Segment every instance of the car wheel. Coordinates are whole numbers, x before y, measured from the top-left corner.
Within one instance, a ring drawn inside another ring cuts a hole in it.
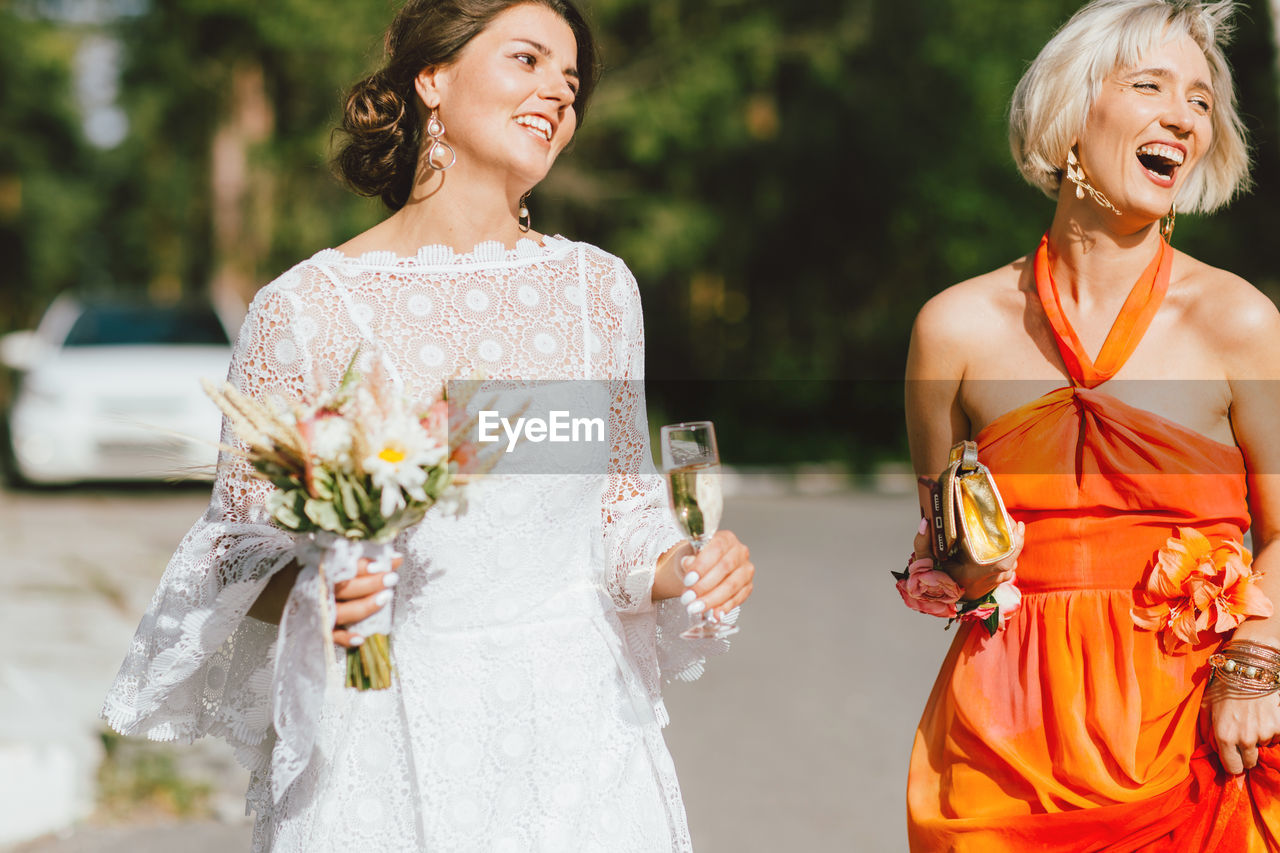
[[[30,483],[22,474],[20,467],[13,449],[9,420],[7,416],[0,420],[0,477],[7,488],[18,489],[30,487]]]

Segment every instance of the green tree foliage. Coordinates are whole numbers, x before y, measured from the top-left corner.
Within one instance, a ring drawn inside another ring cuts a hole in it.
[[[1026,65],[1081,0],[809,0],[585,0],[602,44],[605,75],[579,137],[531,200],[536,228],[598,243],[628,261],[645,296],[652,400],[663,416],[724,419],[736,462],[841,458],[858,465],[903,452],[900,377],[911,319],[929,295],[1031,250],[1052,215],[1052,202],[1020,180],[1008,154],[1005,123],[1009,95]],[[272,0],[152,0],[146,13],[117,27],[129,53],[123,89],[133,131],[121,148],[88,156],[77,139],[66,89],[67,33],[0,13],[0,236],[23,260],[20,274],[44,295],[87,271],[67,247],[78,229],[96,233],[97,265],[124,287],[202,291],[218,271],[219,248],[210,183],[211,141],[236,115],[237,69],[258,69],[270,130],[247,149],[255,191],[245,203],[250,225],[243,250],[258,285],[322,247],[346,240],[382,215],[376,202],[353,198],[327,172],[330,138],[345,87],[377,64],[393,0]],[[1221,215],[1178,220],[1177,246],[1241,274],[1280,297],[1280,275],[1263,251],[1280,227],[1276,64],[1266,0],[1247,0],[1232,55],[1244,114],[1254,137],[1257,190]],[[22,177],[24,207],[20,221],[5,218],[3,178],[12,162]],[[802,432],[804,442],[778,440]]]
[[[91,183],[70,82],[75,42],[71,34],[0,4],[0,332],[27,322],[58,292],[79,279],[83,272],[81,257],[87,249],[86,236],[102,212]]]
[[[795,4],[716,0],[700,3],[599,0],[592,5],[607,41],[608,70],[577,154],[553,176],[575,230],[626,257],[645,287],[650,376],[751,380],[658,388],[674,417],[713,415],[752,433],[735,444],[753,460],[844,457],[860,467],[879,455],[903,453],[900,378],[911,319],[926,299],[948,285],[1001,265],[1033,248],[1052,216],[1052,202],[1020,180],[1008,153],[1006,107],[1021,72],[1080,0],[832,0]],[[1244,9],[1232,57],[1256,148],[1258,191],[1216,218],[1180,220],[1177,245],[1214,263],[1242,273],[1275,295],[1275,264],[1254,250],[1280,227],[1277,191],[1276,103],[1266,8],[1260,0]],[[804,442],[777,440],[802,431]]]
[[[119,209],[129,217],[121,230],[139,243],[130,256],[145,259],[148,269],[133,270],[133,277],[146,279],[160,273],[180,278],[183,289],[204,289],[217,261],[214,254],[210,173],[211,141],[234,110],[236,69],[260,69],[268,105],[269,136],[248,153],[258,187],[246,215],[256,219],[261,258],[255,271],[262,283],[299,259],[377,221],[373,205],[356,203],[328,176],[326,164],[330,133],[337,116],[343,90],[380,56],[379,34],[393,12],[391,3],[222,0],[153,0],[148,14],[119,28],[131,56],[125,75],[125,90],[134,124],[129,159],[142,167],[117,189],[125,198]]]

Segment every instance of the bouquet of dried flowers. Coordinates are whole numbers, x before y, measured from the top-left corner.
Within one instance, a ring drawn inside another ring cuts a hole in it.
[[[280,411],[242,393],[228,383],[218,387],[206,381],[205,391],[229,420],[233,432],[246,448],[223,448],[249,461],[256,476],[274,485],[265,507],[276,526],[311,539],[312,551],[342,567],[324,580],[331,595],[332,585],[353,575],[360,557],[370,557],[370,570],[387,571],[395,554],[390,543],[400,533],[418,523],[435,503],[447,504],[455,512],[463,509],[465,475],[487,472],[498,459],[493,453],[482,455],[464,438],[474,431],[475,421],[465,421],[469,400],[449,400],[444,389],[439,399],[423,404],[387,393],[386,382],[368,381],[355,369],[355,355],[336,389],[316,394]],[[383,689],[391,685],[390,610],[390,605],[352,629],[364,635],[364,643],[347,651],[346,686],[362,689]],[[459,383],[470,396],[477,383]],[[323,578],[326,560],[316,557]]]

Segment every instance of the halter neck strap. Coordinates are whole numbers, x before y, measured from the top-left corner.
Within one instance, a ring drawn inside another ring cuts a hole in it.
[[[1163,300],[1169,284],[1173,251],[1162,238],[1156,255],[1132,288],[1105,340],[1095,362],[1087,354],[1078,336],[1063,311],[1058,291],[1050,270],[1048,251],[1048,233],[1042,239],[1035,255],[1034,271],[1038,296],[1055,335],[1056,342],[1073,384],[1092,389],[1112,378],[1132,354],[1150,325]]]

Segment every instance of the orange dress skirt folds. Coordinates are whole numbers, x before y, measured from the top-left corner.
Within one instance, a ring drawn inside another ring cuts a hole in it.
[[[1023,600],[1003,630],[990,637],[978,623],[964,622],[942,666],[915,737],[908,786],[908,828],[911,851],[1063,851],[1245,853],[1280,851],[1280,746],[1262,747],[1258,766],[1236,777],[1225,773],[1218,762],[1201,703],[1210,675],[1209,658],[1229,636],[1203,631],[1199,642],[1173,650],[1159,632],[1138,627],[1131,611],[1161,548],[1184,527],[1200,532],[1214,542],[1241,542],[1249,523],[1242,452],[1149,412],[1129,406],[1099,389],[1135,348],[1167,285],[1170,250],[1164,249],[1134,290],[1094,367],[1062,314],[1045,264],[1038,265],[1037,285],[1073,383],[999,417],[977,436],[980,457],[995,476],[1012,516],[1027,526],[1017,573]]]

